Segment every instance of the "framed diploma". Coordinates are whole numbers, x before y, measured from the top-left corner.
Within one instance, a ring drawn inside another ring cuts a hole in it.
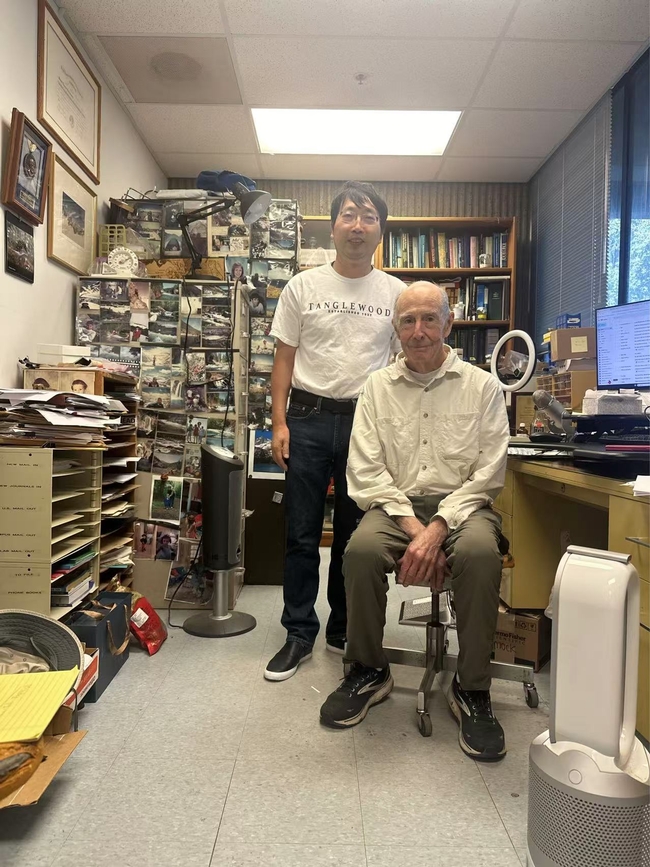
[[[39,0],[38,53],[38,120],[96,184],[100,182],[101,87],[97,79],[73,42],[58,20],[47,0]]]
[[[51,145],[49,141],[18,109],[13,108],[9,147],[2,188],[2,204],[6,205],[25,220],[33,224],[43,223],[50,167]]]
[[[48,223],[47,256],[80,276],[88,274],[94,262],[96,226],[96,193],[84,183],[55,155],[52,164],[48,202]]]

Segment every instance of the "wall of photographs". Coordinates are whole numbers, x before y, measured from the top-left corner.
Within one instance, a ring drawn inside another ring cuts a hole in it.
[[[141,401],[137,416],[137,470],[148,475],[146,504],[142,499],[136,533],[137,560],[169,561],[166,600],[176,591],[175,601],[195,604],[205,601],[206,583],[200,569],[189,573],[201,535],[200,445],[222,445],[234,451],[246,450],[248,443],[236,438],[240,395],[248,391],[248,425],[255,429],[250,449],[256,477],[277,470],[270,457],[271,398],[270,385],[274,343],[269,333],[280,293],[295,271],[297,244],[297,202],[274,200],[267,215],[249,228],[231,211],[222,212],[205,223],[209,254],[224,256],[228,281],[144,279],[80,278],[76,314],[77,343],[90,346],[91,355],[138,376]],[[136,209],[130,225],[141,233],[158,233],[164,246],[173,238],[173,212],[178,203],[147,203]],[[248,356],[235,365],[233,284],[246,276],[250,320]]]

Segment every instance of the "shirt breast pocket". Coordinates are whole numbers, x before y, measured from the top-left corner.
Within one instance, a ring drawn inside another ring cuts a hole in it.
[[[438,424],[437,449],[439,456],[446,462],[456,462],[458,466],[468,471],[472,468],[479,458],[479,429],[480,415],[477,411],[460,413],[446,414],[439,416]]]
[[[390,416],[377,418],[377,424],[380,441],[383,445],[387,468],[404,466],[410,461],[414,448],[414,420],[408,417],[400,416]]]

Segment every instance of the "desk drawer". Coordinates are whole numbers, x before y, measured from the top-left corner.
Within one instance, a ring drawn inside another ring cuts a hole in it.
[[[650,548],[646,546],[650,545],[650,506],[646,503],[619,497],[611,496],[609,504],[609,542],[608,546],[610,550],[630,554],[634,565],[643,581],[650,582]]]
[[[610,497],[605,493],[590,488],[573,485],[540,476],[526,475],[521,474],[526,485],[556,496],[566,499],[584,503],[595,508],[608,509]]]
[[[642,626],[640,628],[638,693],[637,700],[637,730],[646,740],[650,742],[650,631]]]
[[[512,470],[506,470],[506,475],[504,488],[494,502],[494,507],[500,512],[509,515],[513,515],[513,476],[514,474]]]

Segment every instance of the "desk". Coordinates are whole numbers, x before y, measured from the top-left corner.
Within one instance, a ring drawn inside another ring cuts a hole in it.
[[[650,507],[647,499],[635,498],[631,487],[618,480],[592,474],[561,462],[511,460],[508,460],[505,488],[493,505],[503,520],[503,531],[510,541],[515,567],[505,571],[501,592],[502,598],[511,608],[538,609],[547,607],[558,564],[569,543],[630,554],[641,579],[640,657],[637,728],[646,740],[650,740]]]

